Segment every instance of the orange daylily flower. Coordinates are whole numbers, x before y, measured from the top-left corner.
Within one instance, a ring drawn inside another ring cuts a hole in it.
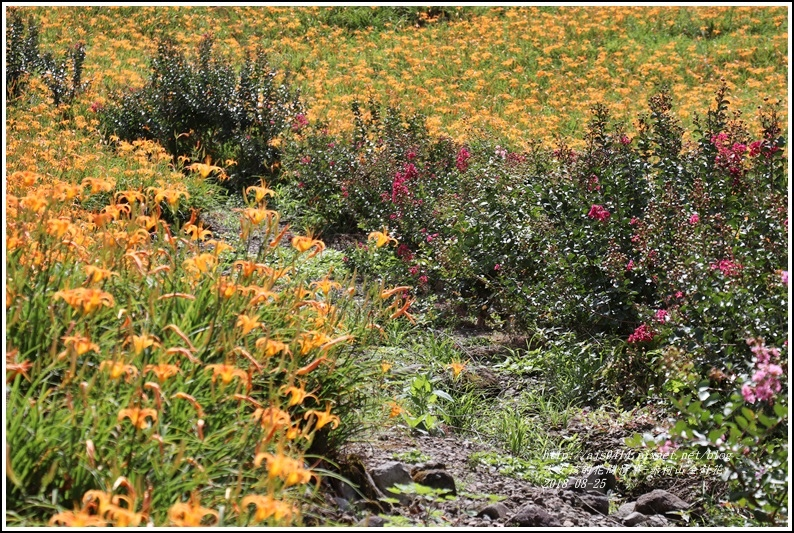
[[[464,362],[454,361],[445,366],[453,371],[453,378],[457,378],[462,371],[464,370],[468,363]]]
[[[121,362],[113,361],[106,361],[101,362],[99,369],[102,370],[109,367],[110,377],[113,380],[119,379],[122,376],[126,375],[127,382],[129,382],[138,375],[138,371],[135,366]]]
[[[307,411],[304,415],[304,420],[313,415],[318,419],[314,428],[318,430],[331,422],[335,430],[338,427],[341,421],[339,417],[331,414],[331,404],[327,403],[325,411],[311,410]]]
[[[167,188],[149,187],[146,192],[154,192],[154,204],[160,204],[164,198],[171,208],[176,208],[179,202],[180,197],[183,196],[188,200],[190,196],[185,190]]]
[[[130,206],[127,204],[111,204],[104,207],[100,212],[109,216],[113,220],[118,220],[122,214],[129,215],[131,210]]]
[[[380,296],[382,299],[386,299],[394,295],[411,289],[411,286],[399,286],[391,289],[385,290],[381,292]]]
[[[269,435],[266,435],[266,439],[270,437],[273,433],[279,429],[291,426],[292,422],[289,413],[276,407],[272,406],[265,408],[256,408],[252,416],[256,420],[258,420],[263,429],[269,432]]]
[[[326,334],[316,331],[302,333],[298,340],[298,342],[301,348],[300,352],[303,356],[313,349],[319,347],[332,340]]]
[[[55,189],[55,195],[59,201],[68,201],[77,198],[80,192],[80,186],[78,185],[67,183],[61,182],[57,182]]]
[[[45,210],[48,205],[48,200],[39,193],[32,193],[21,198],[19,204],[23,209],[39,213]]]
[[[291,352],[288,345],[282,342],[273,340],[266,337],[262,337],[257,339],[255,344],[257,348],[263,350],[265,357],[271,357],[280,353],[291,354]]]
[[[158,414],[154,409],[148,408],[143,409],[136,407],[133,408],[123,409],[119,412],[117,419],[120,423],[124,418],[129,418],[132,424],[139,429],[144,429],[148,426],[147,419],[151,418],[153,422],[157,422]]]
[[[258,203],[260,202],[268,196],[274,197],[276,192],[266,187],[265,181],[261,181],[261,186],[251,186],[246,188],[244,192],[246,196],[252,191],[254,192],[255,202]]]
[[[239,287],[237,284],[230,282],[225,278],[220,278],[217,283],[217,288],[220,296],[226,299],[231,298],[237,291]]]
[[[278,300],[278,294],[263,287],[251,286],[241,288],[241,292],[248,293],[246,294],[254,293],[254,295],[249,302],[249,306],[254,306],[260,303],[265,302],[269,299],[276,301]]]
[[[201,506],[198,494],[194,491],[189,502],[182,502],[173,504],[169,509],[168,516],[173,525],[181,527],[194,527],[201,526],[205,516],[210,516],[214,517],[213,525],[219,521],[219,514],[217,511],[207,508]]]
[[[301,253],[303,253],[313,248],[315,250],[307,257],[312,257],[325,250],[325,245],[323,241],[315,239],[311,235],[307,236],[297,236],[292,239],[292,246]]]
[[[155,336],[144,333],[140,335],[132,335],[128,337],[126,342],[132,342],[134,354],[139,355],[146,349],[153,346],[159,346],[160,344]]]
[[[279,244],[281,240],[286,234],[290,226],[291,225],[287,224],[282,229],[274,238],[269,244],[269,247],[274,248],[279,245]]]
[[[183,262],[183,267],[195,277],[197,277],[204,273],[208,272],[214,269],[218,262],[218,258],[214,255],[209,253],[202,253],[194,257],[188,259]]]
[[[145,197],[141,192],[132,190],[118,191],[114,196],[115,200],[123,199],[127,201],[129,205],[138,202],[144,203]]]
[[[82,355],[90,351],[99,352],[99,347],[96,343],[92,343],[89,338],[78,335],[72,336],[65,336],[61,338],[69,351],[78,355]]]
[[[21,375],[29,381],[31,381],[30,377],[27,372],[32,368],[33,364],[29,360],[25,360],[20,363],[6,363],[6,379],[7,383],[13,381],[17,375]]]
[[[185,167],[189,170],[196,172],[200,175],[202,179],[206,179],[210,174],[214,172],[218,173],[218,177],[222,180],[226,176],[223,168],[215,165],[211,165],[211,160],[208,155],[204,163],[194,163]]]
[[[324,294],[329,294],[332,289],[337,288],[337,289],[341,288],[341,284],[330,280],[327,277],[322,280],[316,281],[310,284],[320,290]]]
[[[99,516],[94,514],[90,514],[86,508],[78,511],[64,511],[53,516],[49,521],[50,526],[85,527],[105,527],[108,522]]]
[[[253,503],[256,507],[256,511],[253,520],[255,522],[260,522],[266,520],[272,516],[277,523],[285,519],[290,519],[295,513],[295,508],[286,502],[275,499],[272,495],[265,496],[252,494],[244,497],[241,502],[243,508],[246,508]]]
[[[310,397],[319,400],[316,396],[305,391],[306,382],[301,382],[299,387],[292,385],[287,386],[286,384],[279,389],[280,392],[285,392],[291,396],[287,406],[291,407],[297,405],[302,404],[305,399]]]
[[[405,411],[400,405],[393,401],[391,401],[387,404],[390,408],[389,418],[395,418]]]
[[[256,226],[258,226],[265,221],[275,217],[278,215],[276,211],[258,208],[245,208],[237,211],[241,211],[246,219]]]
[[[48,219],[46,223],[47,227],[47,232],[48,234],[58,238],[63,237],[73,226],[69,218],[63,217],[58,218]]]
[[[247,335],[250,331],[256,328],[262,324],[258,319],[258,317],[252,317],[244,314],[240,314],[237,319],[236,326],[241,328],[243,336]]]
[[[279,451],[277,454],[265,453],[260,453],[256,455],[254,462],[255,467],[259,467],[263,460],[267,460],[268,476],[269,479],[279,478],[283,479],[286,487],[298,484],[308,483],[311,479],[311,471],[304,468],[302,460],[290,458]]]
[[[115,301],[112,295],[106,292],[97,289],[89,288],[77,288],[58,291],[53,295],[53,299],[62,299],[75,309],[82,309],[84,313],[90,313],[103,306],[110,307],[115,306]]]
[[[368,237],[368,241],[374,240],[377,248],[379,248],[391,242],[397,244],[398,240],[388,235],[388,228],[384,227],[382,231],[376,231],[369,233]]]
[[[213,247],[213,251],[216,256],[220,254],[225,251],[229,251],[234,249],[233,247],[225,242],[212,239],[205,242],[206,245]]]
[[[100,282],[112,276],[117,276],[119,275],[111,270],[91,265],[84,265],[84,269],[87,276],[87,282],[96,283]]]
[[[232,365],[222,364],[212,364],[205,367],[213,371],[212,380],[214,384],[219,376],[225,385],[226,384],[230,383],[235,377],[246,380],[248,378],[248,374],[244,371]]]
[[[407,312],[408,307],[416,300],[408,298],[400,309],[399,309],[390,316],[391,320],[397,318],[400,316],[405,316],[412,324],[416,324],[416,320],[415,317]]]
[[[188,223],[183,226],[183,231],[191,236],[191,239],[195,241],[202,241],[212,236],[212,232],[204,229],[202,224],[197,225],[190,223]]]
[[[148,365],[144,368],[144,373],[153,372],[157,378],[159,382],[163,382],[169,378],[179,373],[180,371],[179,367],[172,364],[168,364],[163,363],[155,365],[152,364]]]
[[[115,187],[115,182],[112,180],[107,180],[99,178],[95,178],[87,177],[82,180],[81,185],[83,187],[89,186],[91,194],[97,194],[101,192],[108,192],[112,191]]]

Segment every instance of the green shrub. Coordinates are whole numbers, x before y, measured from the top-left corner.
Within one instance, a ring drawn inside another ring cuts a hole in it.
[[[30,77],[35,74],[40,74],[44,82],[50,90],[54,105],[70,104],[76,95],[88,85],[82,81],[83,65],[86,54],[84,44],[78,43],[71,47],[65,58],[59,61],[51,53],[39,54],[39,28],[32,16],[28,18],[27,31],[21,14],[12,7],[9,12],[6,41],[7,60],[6,65],[6,85],[7,97],[12,100],[22,95]]]
[[[289,73],[281,74],[269,66],[265,53],[261,50],[253,57],[247,57],[239,72],[225,60],[213,54],[214,36],[207,34],[200,41],[196,58],[192,61],[181,52],[173,41],[164,38],[159,44],[157,54],[152,60],[149,81],[141,88],[129,89],[112,97],[110,103],[101,110],[101,124],[106,135],[114,135],[123,140],[152,139],[162,144],[175,159],[182,157],[199,162],[208,160],[233,168],[231,185],[251,185],[260,177],[271,178],[277,175],[281,157],[278,136],[290,127],[300,129],[306,123],[298,93],[291,89]]]

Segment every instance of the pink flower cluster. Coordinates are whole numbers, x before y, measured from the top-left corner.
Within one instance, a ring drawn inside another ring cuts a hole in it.
[[[751,379],[752,383],[748,382],[742,386],[741,392],[746,402],[754,403],[758,400],[772,402],[774,395],[780,391],[782,387],[778,377],[782,375],[782,367],[772,361],[779,361],[780,353],[779,349],[766,347],[762,340],[749,338],[747,342],[755,356],[755,372]]]
[[[655,336],[655,332],[648,327],[644,322],[638,327],[635,330],[628,338],[628,344],[634,344],[644,342],[648,342],[652,341]]]
[[[720,270],[725,276],[730,277],[734,277],[740,275],[742,267],[743,266],[739,264],[727,259],[723,259],[718,262],[710,264],[710,268],[713,270]]]
[[[669,312],[663,309],[660,309],[656,311],[655,316],[655,320],[660,323],[666,323],[670,318]]]
[[[391,199],[393,204],[401,204],[405,198],[409,196],[410,192],[406,184],[410,181],[418,177],[418,172],[415,166],[411,162],[410,164],[405,165],[402,172],[398,172],[396,173],[392,183],[392,192]]]
[[[669,455],[677,449],[678,445],[667,439],[664,444],[658,447],[658,452],[665,456]]]
[[[610,218],[610,213],[607,209],[600,205],[593,204],[590,209],[587,216],[592,219],[602,221],[606,221]]]
[[[747,151],[747,145],[738,142],[731,144],[728,134],[724,132],[712,136],[711,141],[718,151],[715,161],[717,165],[727,170],[732,175],[736,177],[743,175],[742,162],[744,155]]]
[[[298,132],[308,125],[308,119],[304,114],[300,113],[295,116],[295,119],[291,126],[292,131]]]
[[[596,191],[598,191],[602,188],[599,184],[599,177],[594,174],[592,174],[588,180],[587,188],[589,192]]]
[[[407,262],[411,262],[415,255],[411,252],[409,247],[405,244],[400,244],[396,251],[396,255],[403,260]]]
[[[690,225],[695,225],[699,223],[700,219],[699,215],[698,213],[694,213],[690,216],[689,221]]]
[[[463,146],[459,151],[456,158],[456,167],[461,173],[465,172],[468,168],[468,161],[471,156],[470,152]]]

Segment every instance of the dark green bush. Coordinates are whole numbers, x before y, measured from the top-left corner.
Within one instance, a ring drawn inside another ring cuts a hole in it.
[[[248,57],[238,72],[225,60],[213,54],[213,35],[205,35],[199,44],[196,59],[192,61],[179,51],[175,43],[167,39],[161,41],[151,64],[151,74],[144,87],[117,93],[101,111],[101,121],[104,132],[129,141],[141,138],[157,140],[175,159],[183,156],[194,161],[205,161],[207,157],[217,164],[231,167],[232,185],[241,186],[253,183],[260,177],[271,178],[277,175],[281,152],[273,141],[291,126],[297,130],[306,123],[298,93],[290,88],[290,73],[281,74],[269,66],[265,53],[261,49],[254,58]]]
[[[407,26],[422,26],[431,22],[461,20],[469,17],[474,13],[485,8],[469,7],[435,6],[380,6],[376,7],[364,6],[337,6],[326,8],[322,8],[318,15],[319,22],[324,25],[340,27],[350,31],[361,30],[369,28],[382,29],[388,24],[396,27]]]
[[[29,78],[35,74],[40,74],[44,82],[50,90],[54,105],[70,104],[74,97],[88,85],[82,81],[83,65],[86,54],[84,45],[78,42],[70,49],[65,58],[59,61],[51,53],[39,54],[39,29],[33,17],[29,17],[26,30],[24,20],[16,8],[9,8],[6,42],[6,89],[9,100],[17,98],[23,94]]]
[[[6,42],[6,86],[7,96],[9,100],[20,96],[24,90],[27,78],[38,70],[40,61],[38,47],[38,27],[32,17],[29,17],[26,32],[25,21],[16,8],[9,8],[8,12]]]

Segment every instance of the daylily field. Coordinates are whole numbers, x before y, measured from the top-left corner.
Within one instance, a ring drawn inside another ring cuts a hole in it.
[[[522,335],[529,340],[498,366],[503,372],[528,373],[544,385],[536,397],[559,410],[653,408],[666,414],[656,432],[632,437],[626,445],[662,451],[675,462],[688,451],[716,452],[725,484],[696,525],[776,525],[788,522],[789,167],[788,162],[789,8],[784,6],[722,7],[6,7],[5,170],[5,524],[12,526],[317,525],[314,509],[344,445],[376,425],[432,434],[443,427],[507,438],[488,421],[506,419],[465,380],[473,358],[441,339],[463,331]],[[415,376],[398,376],[393,369],[419,352],[421,365]],[[530,457],[522,445],[503,445],[517,457]],[[527,403],[512,410],[519,426]]]

